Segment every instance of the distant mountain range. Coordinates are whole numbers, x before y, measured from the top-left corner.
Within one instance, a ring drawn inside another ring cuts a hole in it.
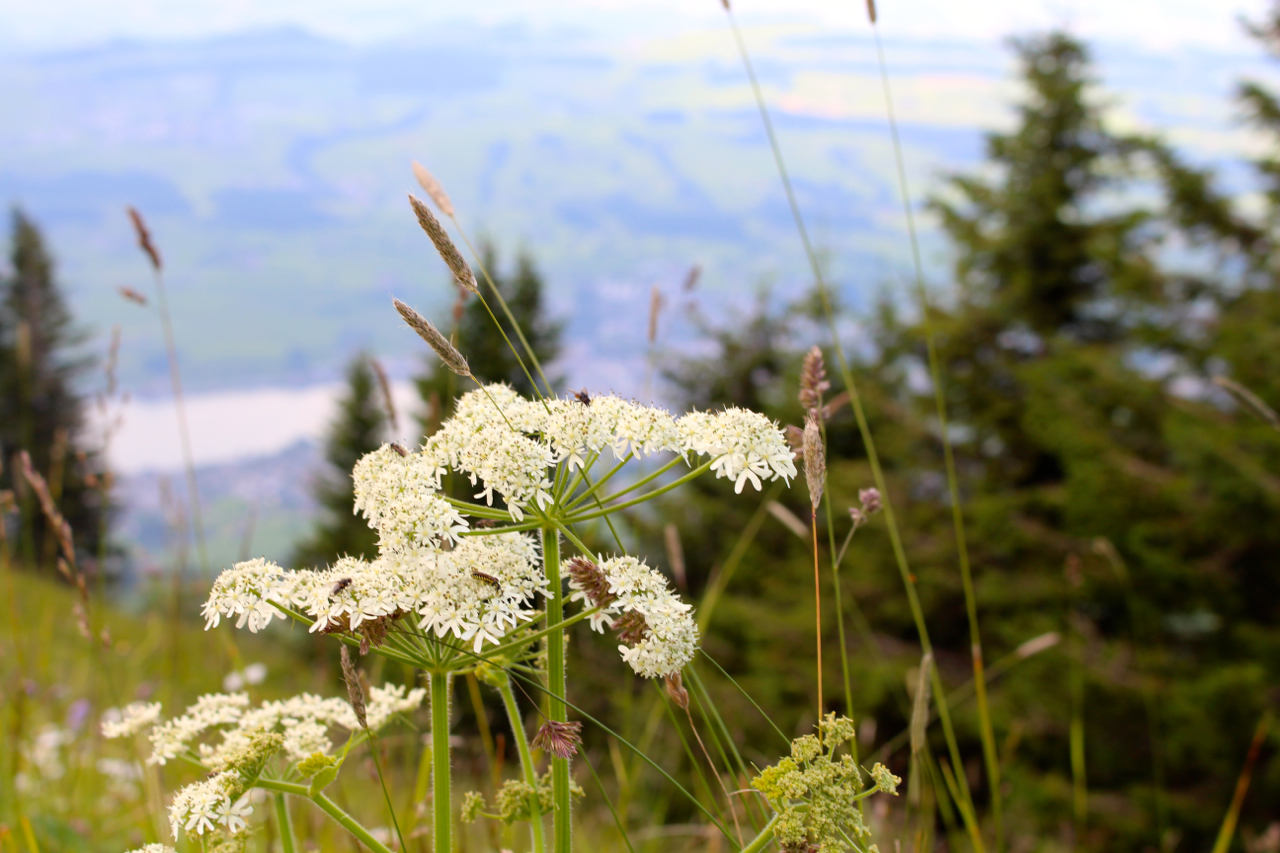
[[[124,385],[144,394],[166,389],[163,350],[155,317],[115,295],[118,284],[149,290],[148,272],[123,214],[126,203],[142,209],[165,256],[184,369],[196,390],[330,381],[355,348],[372,348],[404,376],[423,349],[389,309],[392,294],[438,313],[451,301],[444,269],[410,215],[403,194],[415,189],[408,164],[419,158],[443,180],[472,236],[490,235],[508,255],[519,245],[533,251],[552,285],[552,306],[569,320],[568,374],[576,380],[629,390],[637,385],[650,287],[674,291],[692,263],[701,263],[703,307],[741,300],[763,280],[788,293],[806,284],[806,268],[741,66],[727,30],[687,33],[667,39],[563,35],[532,37],[522,29],[468,26],[416,42],[354,47],[290,29],[176,43],[115,42],[88,49],[0,59],[0,202],[22,204],[46,227],[80,320],[101,332],[120,323]],[[809,225],[846,297],[856,306],[904,277],[906,251],[872,49],[868,42],[800,25],[746,31]],[[902,42],[887,45],[915,193],[936,190],[941,172],[974,165],[982,150],[981,131],[1010,121],[1012,56],[999,44]],[[1227,97],[1237,77],[1262,73],[1257,58],[1207,53],[1149,54],[1116,45],[1101,48],[1101,75],[1116,97],[1116,121],[1169,131],[1197,157],[1225,164],[1245,145]],[[932,272],[942,282],[945,250],[931,230],[926,242]],[[684,334],[673,316],[663,326],[668,342]]]

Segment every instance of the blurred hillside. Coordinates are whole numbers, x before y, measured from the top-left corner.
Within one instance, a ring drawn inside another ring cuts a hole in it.
[[[640,384],[625,366],[644,348],[643,317],[652,284],[674,291],[693,262],[703,264],[704,307],[739,301],[762,276],[795,286],[804,267],[751,97],[725,28],[701,30],[666,38],[467,25],[418,40],[357,47],[289,29],[179,42],[114,42],[87,49],[0,57],[0,200],[22,203],[45,229],[58,255],[76,314],[100,331],[123,324],[122,381],[137,393],[166,389],[163,349],[155,319],[118,299],[116,286],[148,284],[122,208],[134,203],[147,215],[167,262],[184,371],[195,390],[330,381],[351,350],[370,345],[403,377],[416,344],[385,307],[392,293],[441,312],[450,298],[443,269],[406,211],[410,159],[422,159],[443,179],[469,228],[533,247],[550,283],[552,310],[569,317],[565,368],[574,381],[635,392]],[[900,280],[906,261],[871,43],[846,31],[782,24],[746,30],[795,173],[797,190],[836,280],[855,306],[865,307],[875,288]],[[938,172],[973,165],[980,153],[980,131],[1008,123],[1010,54],[991,42],[889,42],[912,181],[922,190],[937,183]],[[1255,56],[1203,50],[1161,54],[1130,45],[1101,45],[1099,64],[1121,126],[1165,129],[1196,159],[1223,164],[1242,143],[1227,97],[1233,79],[1258,72]],[[939,281],[946,266],[941,241],[931,232],[926,251]],[[668,342],[682,335],[677,326],[663,328]]]

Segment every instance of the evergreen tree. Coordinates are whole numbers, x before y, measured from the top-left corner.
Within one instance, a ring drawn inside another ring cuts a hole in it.
[[[314,492],[322,513],[311,536],[297,546],[291,565],[299,566],[327,566],[343,555],[371,559],[377,557],[377,536],[362,517],[353,513],[354,495],[351,472],[358,459],[382,446],[387,431],[388,415],[370,356],[362,352],[352,360],[347,369],[347,390],[339,404],[339,412],[329,428],[325,443],[326,470],[316,477]]]
[[[56,544],[37,503],[16,469],[16,453],[27,450],[34,466],[46,479],[63,515],[71,526],[77,547],[96,555],[102,528],[100,493],[85,481],[93,479],[98,461],[96,452],[85,444],[83,403],[75,384],[92,360],[75,352],[86,338],[76,328],[55,277],[54,262],[36,225],[18,209],[12,214],[9,274],[0,281],[0,449],[4,457],[3,488],[13,489],[20,497],[18,555],[27,566],[53,566]]]
[[[547,318],[544,302],[544,282],[530,255],[522,252],[517,256],[515,271],[504,276],[499,269],[499,257],[493,245],[485,243],[480,251],[484,266],[490,273],[544,370],[559,354],[563,323]],[[533,386],[480,300],[461,291],[455,308],[452,327],[455,344],[465,356],[475,377],[482,382],[506,382],[524,396],[534,396]],[[427,408],[424,429],[429,435],[437,425],[451,416],[455,398],[474,387],[440,365],[434,355],[428,354],[425,361],[425,373],[415,382]],[[514,329],[493,297],[481,271],[476,269],[476,278],[502,328],[523,359],[528,370],[542,392],[546,392]],[[561,379],[548,373],[553,389],[560,390]]]

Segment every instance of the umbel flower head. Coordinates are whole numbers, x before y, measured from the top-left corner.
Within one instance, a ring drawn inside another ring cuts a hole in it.
[[[379,555],[372,563],[346,557],[323,571],[291,571],[262,559],[240,563],[218,577],[203,610],[209,629],[225,617],[256,632],[292,607],[313,619],[312,632],[349,632],[359,635],[363,651],[380,644],[399,619],[414,618],[418,629],[472,643],[476,655],[534,616],[535,596],[548,590],[535,539],[522,533],[473,531],[463,504],[442,494],[442,478],[451,471],[470,480],[475,498],[490,507],[497,496],[514,522],[522,522],[528,509],[556,513],[556,469],[584,469],[608,451],[620,461],[661,452],[675,453],[692,467],[694,456],[709,457],[705,467],[734,482],[735,491],[797,474],[793,456],[779,427],[764,416],[737,408],[674,417],[665,410],[607,395],[578,399],[528,401],[504,384],[492,384],[461,396],[454,415],[414,453],[392,444],[364,456],[353,469],[354,507],[378,533]],[[623,657],[642,675],[658,678],[679,670],[696,649],[697,633],[687,606],[668,590],[663,577],[631,558],[616,558],[601,566],[619,598],[592,619],[597,631],[604,623],[619,629]]]
[[[354,731],[363,727],[347,700],[304,694],[284,700],[264,702],[252,709],[246,694],[208,694],[201,697],[180,716],[160,723],[158,706],[130,706],[122,716],[126,722],[103,721],[103,736],[110,738],[140,733],[145,727],[153,748],[147,763],[162,765],[181,756],[195,761],[211,772],[208,778],[183,788],[175,796],[169,810],[170,826],[176,840],[183,832],[196,837],[219,829],[234,834],[246,829],[246,818],[253,809],[244,795],[272,759],[281,754],[291,764],[332,753],[335,748],[328,735],[332,727]],[[370,689],[365,711],[368,730],[377,731],[395,715],[416,709],[426,696],[425,688],[407,689],[402,685],[389,684]],[[213,732],[221,737],[216,741],[197,742]]]
[[[664,576],[633,556],[613,557],[597,565],[580,557],[569,564],[571,600],[584,600],[601,610],[589,618],[593,628],[601,632],[606,625],[619,631],[619,650],[624,660],[640,675],[651,678],[665,678],[677,673],[692,659],[698,644],[698,628],[692,617],[692,607],[672,592]]]
[[[788,853],[833,853],[860,848],[852,843],[870,837],[870,831],[863,820],[857,801],[875,792],[894,794],[901,780],[879,763],[870,771],[875,786],[865,793],[860,769],[848,752],[836,757],[837,749],[856,735],[852,720],[829,714],[819,723],[821,738],[809,734],[793,741],[790,756],[765,769],[750,784],[763,793],[778,814],[775,834],[782,849]]]

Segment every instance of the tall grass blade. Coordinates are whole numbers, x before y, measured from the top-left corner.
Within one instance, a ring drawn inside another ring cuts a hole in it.
[[[924,652],[931,652],[932,648],[915,585],[914,577],[910,571],[884,475],[852,372],[843,351],[828,290],[819,260],[810,240],[756,74],[752,65],[747,47],[731,11],[726,7],[726,12],[756,101],[790,209],[813,274],[828,325],[842,378],[846,387],[877,487],[883,497],[883,507],[897,566],[905,588],[916,629]],[[937,707],[952,761],[957,767],[962,765],[958,744],[948,710],[944,702]],[[985,848],[971,807],[962,810],[975,852],[981,853]],[[935,668],[934,673],[934,693],[942,695],[942,686]],[[972,803],[961,775],[960,779],[967,802]]]
[[[1270,726],[1271,715],[1268,710],[1263,715],[1257,726],[1247,754],[1245,763],[1238,778],[1230,807],[1221,827],[1211,853],[1227,853],[1231,843],[1242,807],[1251,781],[1252,774]]]
[[[970,633],[971,652],[981,737],[990,793],[998,853],[1004,849],[1003,813],[999,763],[983,673],[984,659],[961,501],[940,365],[930,311],[930,301],[924,282],[923,266],[901,141],[884,50],[878,27],[873,0],[867,0],[895,160],[900,196],[908,232],[917,295],[925,331],[927,353],[943,452],[958,556]]]

